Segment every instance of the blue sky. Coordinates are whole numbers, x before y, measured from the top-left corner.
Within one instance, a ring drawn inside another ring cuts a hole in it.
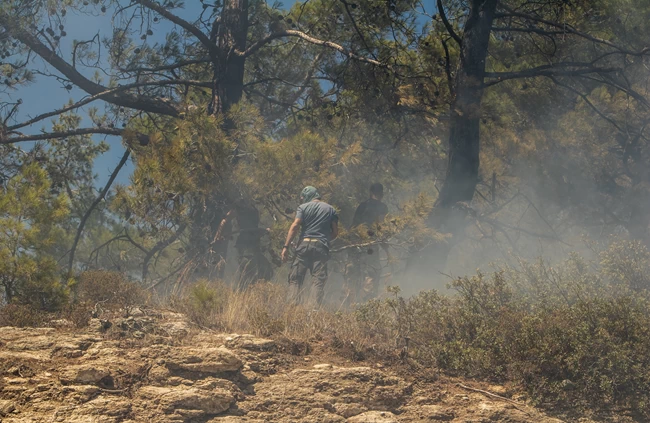
[[[75,87],[69,91],[64,88],[63,84],[58,82],[54,79],[38,75],[35,82],[27,86],[20,87],[17,91],[10,93],[11,100],[23,99],[23,105],[18,120],[23,120],[54,109],[59,108],[70,100],[77,101],[84,97],[85,93]],[[70,10],[67,15],[66,30],[67,36],[61,40],[61,48],[64,58],[70,61],[73,40],[88,40],[98,33],[100,38],[109,37],[112,32],[110,15],[98,13],[96,16],[80,15]],[[98,175],[97,186],[103,186],[124,153],[124,148],[119,137],[94,136],[96,140],[105,139],[110,146],[110,150],[96,160],[95,171]],[[199,15],[201,8],[201,3],[197,0],[186,0],[184,10],[175,12],[190,19]],[[133,166],[130,161],[119,175],[117,182],[126,185]],[[161,19],[156,32],[159,41],[172,26],[169,22]],[[47,120],[25,130],[25,132],[35,133],[50,126],[51,121]],[[41,61],[37,68],[43,71],[52,72],[51,68],[47,68]],[[288,0],[283,3],[285,8],[291,7],[297,0]],[[92,126],[87,118],[81,126]],[[86,71],[85,76],[91,76],[94,71]],[[148,41],[155,42],[157,36],[152,36]],[[79,110],[83,116],[87,108]],[[22,148],[29,148],[25,143]]]

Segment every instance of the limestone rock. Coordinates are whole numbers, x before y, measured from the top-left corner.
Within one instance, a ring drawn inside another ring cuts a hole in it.
[[[455,419],[455,414],[452,409],[447,408],[439,405],[426,405],[422,406],[416,407],[418,413],[421,417],[429,420],[438,421],[451,421]]]
[[[333,369],[333,365],[329,364],[318,364],[313,366],[315,368],[313,369],[320,370]]]
[[[398,421],[393,413],[389,412],[379,411],[370,411],[347,419],[347,423],[398,423]]]
[[[90,385],[96,384],[111,374],[109,370],[103,367],[97,367],[91,364],[81,364],[83,365],[72,366],[65,369],[60,378],[63,383],[72,383]]]
[[[15,410],[15,406],[13,402],[8,400],[0,400],[0,417],[4,417],[8,415],[14,411]]]
[[[193,418],[205,415],[214,415],[219,414],[229,409],[234,402],[234,398],[232,394],[223,389],[205,390],[195,388],[179,387],[164,387],[146,386],[138,389],[137,396],[139,400],[150,402],[166,414],[178,413],[179,410],[195,411],[190,414],[197,414]]]
[[[174,338],[182,338],[188,335],[192,327],[191,323],[185,320],[179,320],[177,321],[165,322],[160,324],[160,329],[170,336]]]
[[[368,411],[367,408],[358,404],[335,404],[333,407],[336,413],[344,418],[348,418],[356,416]]]
[[[241,348],[256,351],[268,351],[276,349],[276,342],[270,339],[260,338],[255,337],[252,335],[239,335],[235,334],[226,338],[225,345],[229,348]]]
[[[241,369],[243,365],[242,361],[233,353],[229,350],[224,348],[202,348],[204,349],[182,347],[173,351],[171,357],[169,357],[166,363],[167,367],[173,371],[185,371],[212,374],[218,374],[237,371]]]
[[[113,324],[109,321],[104,319],[93,318],[89,320],[87,328],[89,332],[101,333],[104,332],[109,329],[112,325]]]
[[[80,406],[75,406],[68,409],[64,407],[57,410],[56,414],[61,422],[72,423],[88,423],[92,422],[111,423],[121,423],[132,413],[132,403],[128,400],[111,397],[99,397]]]
[[[437,422],[472,423],[559,423],[522,402],[517,405],[476,393],[471,393],[441,379],[434,383],[412,382],[389,366],[349,367],[327,364],[336,358],[318,355],[309,362],[291,354],[303,354],[309,350],[285,347],[282,340],[274,341],[247,335],[231,335],[217,334],[188,325],[184,316],[142,313],[131,319],[114,319],[115,329],[126,328],[119,338],[81,332],[75,328],[40,329],[0,328],[0,422],[5,423],[133,423],[146,422],[169,423],[192,422],[215,423],[260,423],[264,422],[311,423],[432,423]],[[181,344],[168,336],[177,328],[180,337],[187,326],[193,328]],[[133,336],[137,330],[147,334],[143,341],[134,343]],[[516,392],[507,391],[512,398],[516,398]],[[338,356],[336,363],[344,362]]]

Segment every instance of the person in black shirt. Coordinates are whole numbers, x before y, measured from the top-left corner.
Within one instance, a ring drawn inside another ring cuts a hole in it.
[[[232,221],[236,221],[238,228],[238,235],[235,245],[238,255],[238,269],[235,276],[237,289],[245,289],[252,283],[261,279],[270,280],[272,276],[272,267],[262,252],[261,245],[261,237],[267,233],[267,230],[259,227],[260,221],[260,214],[256,207],[251,203],[242,199],[238,199],[222,221],[215,239],[220,240],[223,238],[222,232],[228,228]]]
[[[348,263],[345,270],[344,303],[347,305],[371,299],[377,295],[381,273],[381,267],[378,249],[373,246],[369,248],[354,247],[348,250]],[[375,183],[370,186],[370,198],[359,205],[356,210],[353,219],[351,229],[356,229],[363,225],[372,239],[375,235],[374,226],[383,221],[388,212],[387,206],[382,202],[383,196],[383,184]]]

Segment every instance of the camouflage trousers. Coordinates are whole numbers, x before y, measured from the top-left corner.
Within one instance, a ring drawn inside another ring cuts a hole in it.
[[[308,270],[312,278],[312,283],[309,290],[310,295],[307,299],[307,305],[319,307],[322,305],[324,294],[324,289],[328,276],[329,248],[319,240],[314,240],[310,241],[304,240],[297,246],[289,277],[289,290],[288,299],[291,304],[297,305],[303,303],[305,299],[303,294],[308,291],[304,285],[304,280]]]
[[[378,296],[379,284],[382,270],[380,260],[378,248],[364,249],[355,248],[348,251],[348,262],[345,269],[345,282],[343,292],[343,304],[346,306],[357,303],[365,302]]]
[[[244,290],[259,280],[271,280],[273,275],[273,270],[271,264],[264,255],[259,247],[255,246],[237,246],[238,256],[238,266],[235,278],[237,290]]]

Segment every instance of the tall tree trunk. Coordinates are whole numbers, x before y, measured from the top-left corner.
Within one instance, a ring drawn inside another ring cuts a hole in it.
[[[233,105],[237,104],[242,98],[243,94],[245,65],[245,58],[231,53],[234,49],[245,52],[249,26],[249,0],[225,0],[220,15],[213,24],[210,38],[222,52],[222,60],[216,59],[213,63],[212,98],[208,112],[213,115],[223,117],[223,128],[227,133],[233,129],[234,124],[227,114]],[[208,267],[212,264],[206,256],[213,247],[212,242],[219,224],[229,209],[233,199],[226,198],[223,193],[214,192],[197,205],[192,217],[192,225],[189,230],[193,247],[188,253],[195,256],[196,260],[202,264],[192,263],[196,268],[195,276],[203,276],[208,277],[211,273]],[[233,153],[233,165],[237,160],[237,147]],[[225,256],[226,251],[216,251]]]
[[[436,207],[449,208],[459,202],[471,202],[478,181],[480,138],[479,131],[486,59],[492,25],[498,0],[473,0],[464,32],[460,63],[455,82],[455,97],[451,105],[450,122],[448,166],[445,180]]]
[[[471,202],[478,181],[479,165],[481,104],[486,61],[492,25],[498,0],[471,0],[470,11],[463,31],[460,62],[455,79],[455,96],[451,105],[450,118],[448,164],[445,179],[438,199],[430,216],[430,225],[439,230],[452,234],[452,241],[421,251],[414,256],[419,268],[426,267],[428,273],[432,270],[443,271],[447,258],[456,238],[463,232],[467,207],[458,204]]]
[[[227,60],[215,62],[214,67],[212,102],[212,113],[216,115],[228,112],[231,106],[241,101],[243,91],[245,58],[228,53],[234,49],[245,52],[248,30],[248,0],[225,0],[221,15],[214,24],[212,34],[213,40],[224,54]]]

